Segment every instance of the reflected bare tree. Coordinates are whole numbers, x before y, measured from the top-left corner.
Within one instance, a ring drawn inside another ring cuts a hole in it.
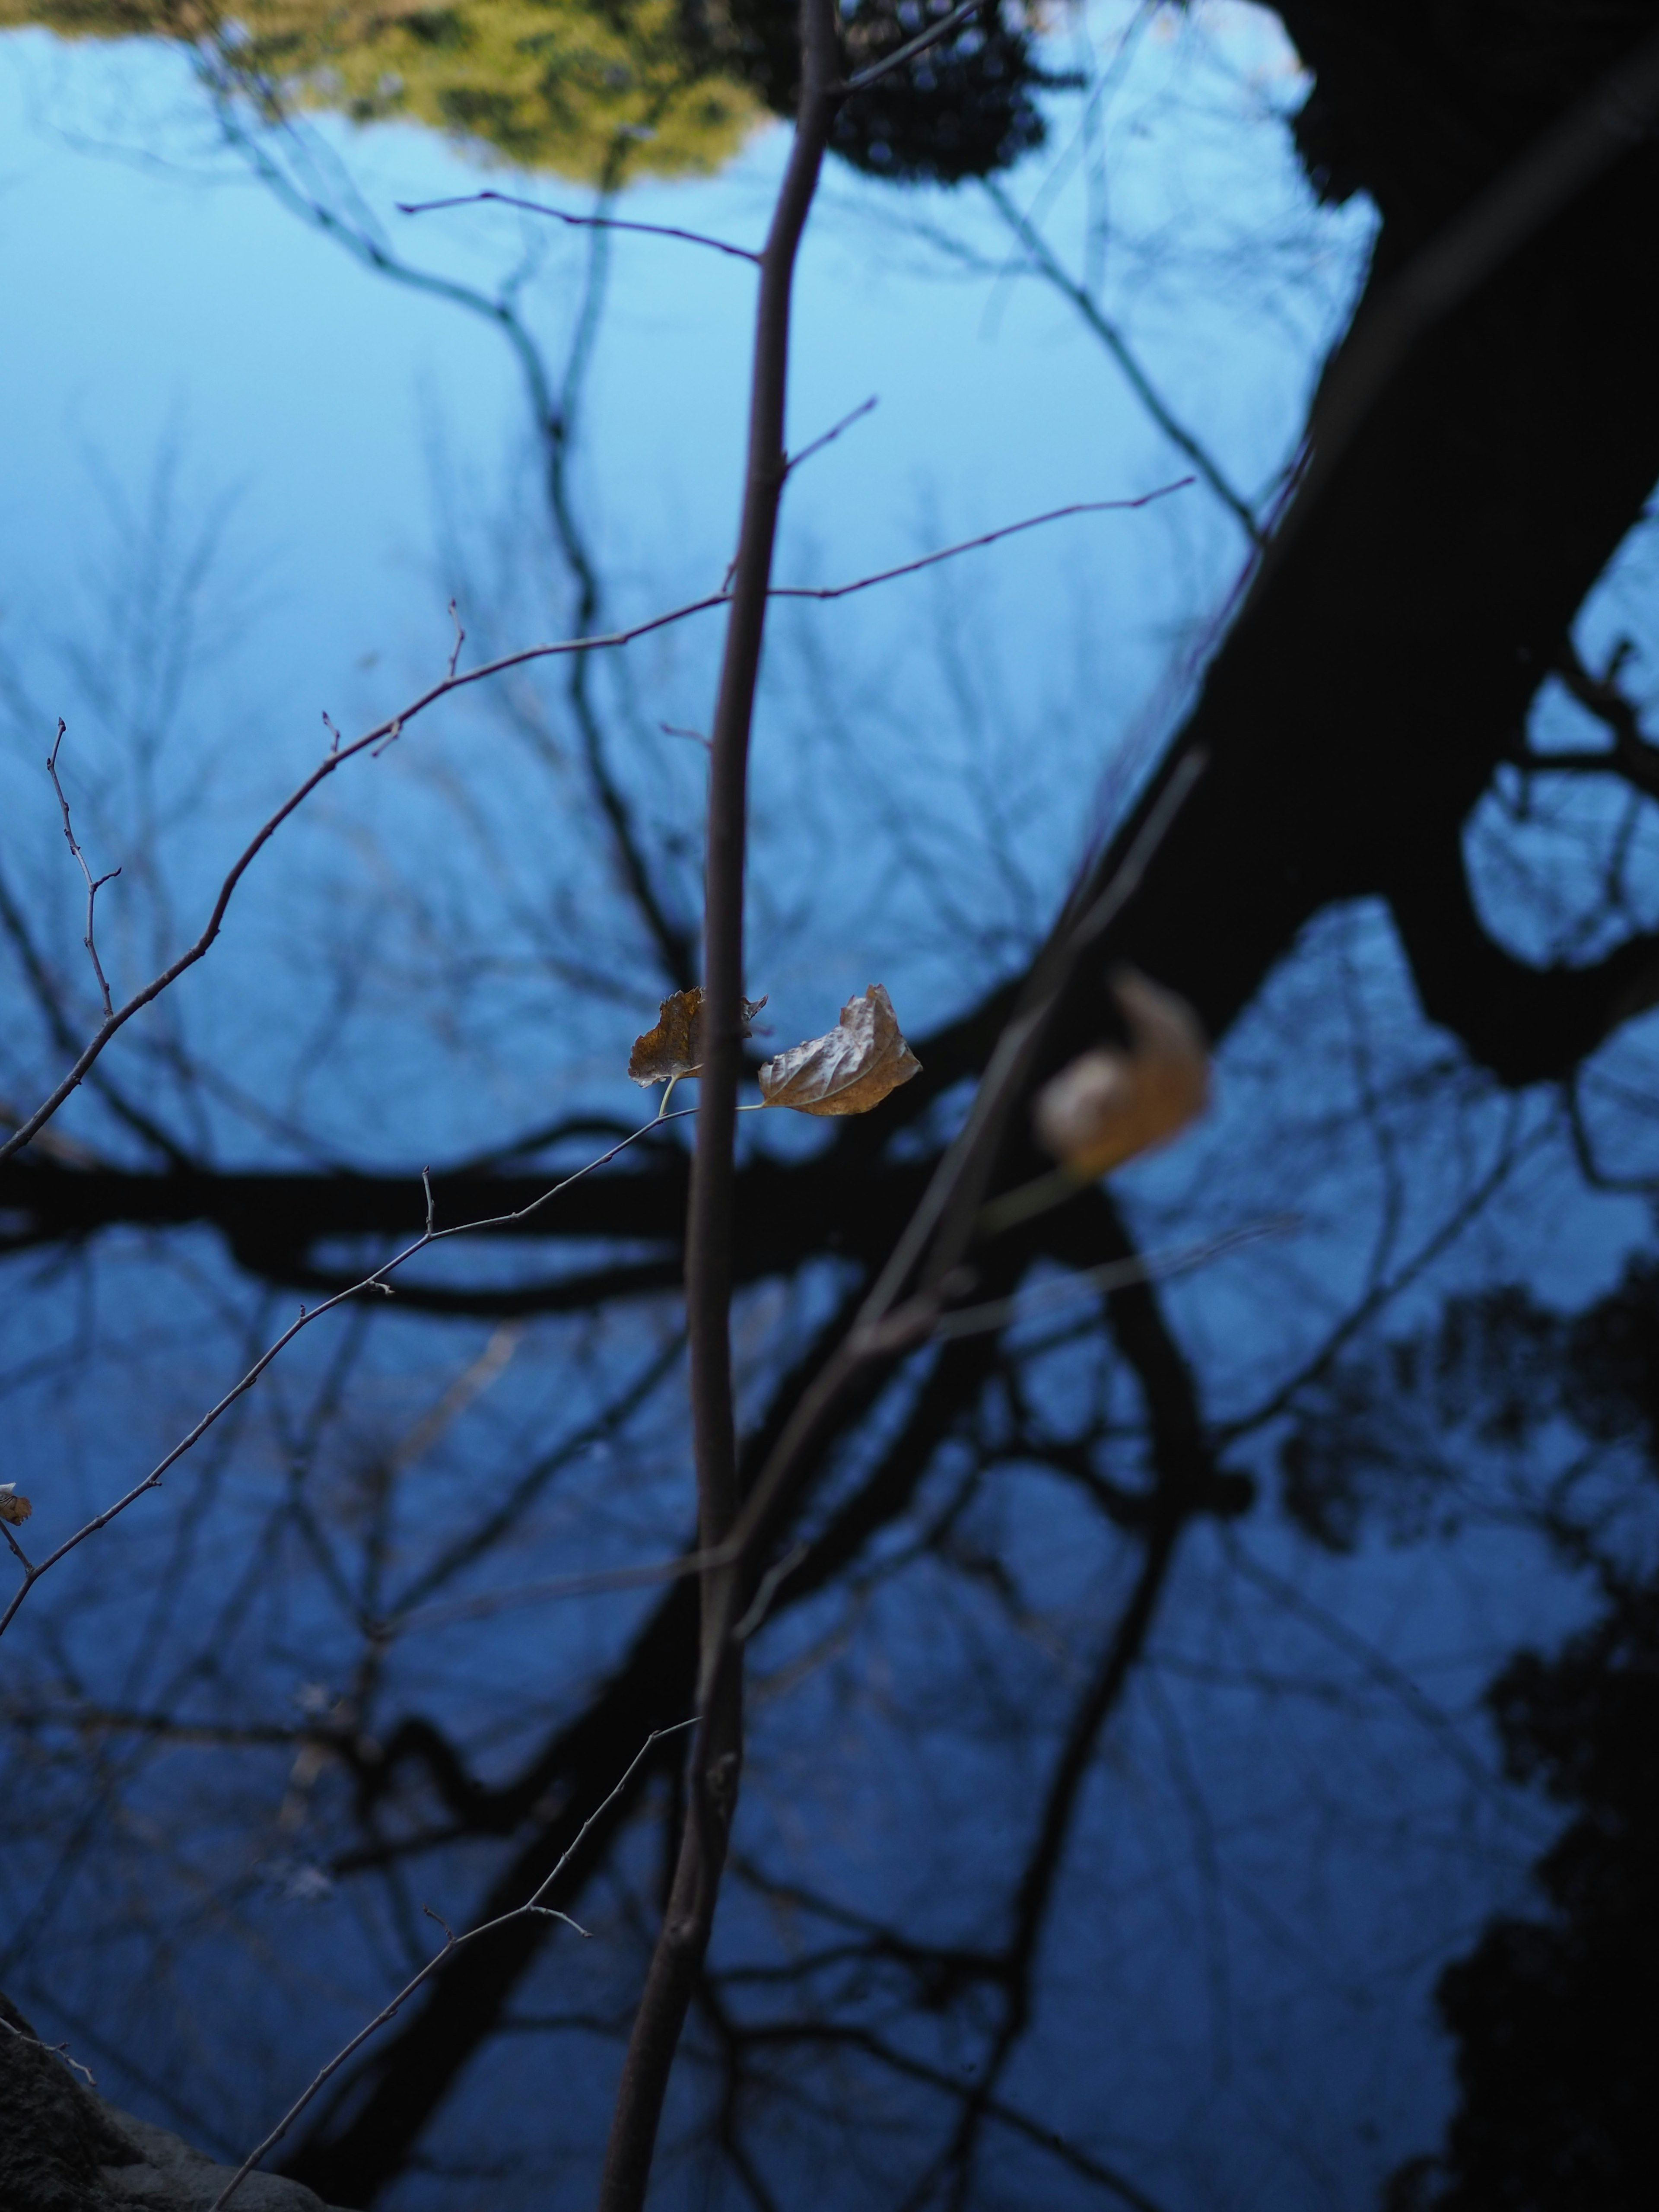
[[[1647,1474],[1617,1439],[1651,1360],[1586,1398],[1583,1366],[1618,1316],[1645,1312],[1645,1277],[1575,1322],[1518,1295],[1454,1302],[1433,1334],[1389,1335],[1531,1176],[1649,1187],[1637,1018],[1659,1000],[1659,920],[1647,896],[1647,641],[1573,642],[1582,609],[1618,562],[1638,558],[1658,460],[1659,325],[1644,278],[1659,162],[1639,143],[1457,303],[1389,384],[1253,581],[1160,774],[1098,860],[1103,885],[1184,757],[1209,761],[1104,949],[1178,988],[1220,1044],[1233,1103],[1183,1180],[1080,1194],[976,1255],[975,1299],[1013,1301],[991,1336],[870,1368],[811,1440],[753,1639],[753,1748],[721,1917],[670,2104],[663,2199],[726,2184],[763,2208],[832,2170],[847,2203],[1253,2201],[1123,2117],[1138,2085],[1133,2050],[1095,2070],[1060,2055],[1082,2032],[1225,2078],[1235,1951],[1291,1957],[1304,1932],[1264,1886],[1251,1826],[1320,1830],[1337,1727],[1364,1738],[1519,1869],[1544,1840],[1463,1719],[1301,1583],[1262,1497],[1271,1478],[1290,1521],[1334,1556],[1378,1516],[1420,1547],[1454,1524],[1530,1533],[1574,1571],[1624,1578],[1646,1539]],[[684,1817],[682,1747],[666,1738],[615,1788],[640,1746],[695,1701],[695,1586],[558,1600],[561,1579],[690,1549],[678,1376],[688,1158],[667,1129],[560,1205],[416,1272],[267,1386],[186,1473],[148,1549],[91,1556],[61,1613],[43,1610],[8,1686],[10,1846],[33,1871],[0,1957],[7,1986],[41,1997],[207,2141],[249,2066],[297,2087],[325,2054],[310,2021],[349,2022],[432,1951],[434,1894],[470,1898],[469,1922],[545,1894],[597,1940],[514,1920],[459,1956],[324,2097],[288,2164],[332,2202],[586,2191]],[[332,1295],[421,1227],[429,1193],[417,1171],[350,1169],[296,1118],[304,1171],[218,1164],[178,1100],[149,1127],[110,1075],[104,1119],[0,1168],[14,1273],[44,1310],[137,1279],[177,1333],[262,1341],[276,1300]],[[1536,10],[1476,33],[1457,10],[1430,40],[1345,8],[1285,8],[1317,87],[1297,127],[1322,189],[1365,189],[1382,215],[1372,301],[1642,35],[1654,9]],[[737,1169],[740,1485],[763,1468],[846,1335],[958,1124],[1024,979],[1012,959],[916,1046],[924,1073],[812,1149],[747,1142]],[[641,808],[623,770],[650,719],[575,656],[562,688],[527,682],[504,700],[526,755],[564,789],[579,763],[606,903],[582,937],[510,883],[515,954],[602,1010],[691,978],[696,860]],[[571,477],[606,235],[592,232],[574,339],[550,374],[508,291],[461,303],[495,316],[520,352],[538,444],[550,584],[586,634],[604,624]],[[1217,1267],[1212,1307],[1149,1281],[1044,1316],[1020,1294],[1133,1258],[1177,1222],[1188,1236],[1295,1199],[1309,1233]],[[498,1129],[431,1173],[444,1221],[528,1205],[565,1160],[625,1132],[590,1113]],[[409,884],[458,1001],[501,957],[467,943],[475,908]],[[1202,1692],[1283,1771],[1287,1803],[1188,1746]],[[1103,962],[1068,990],[1031,1084],[1113,1027]],[[72,1393],[92,1339],[85,1317],[6,1381],[20,1407]],[[23,901],[11,950],[45,1019],[79,1029]],[[1176,1885],[1128,1800],[1156,1772],[1190,1877]],[[1510,1753],[1558,1759],[1540,1699],[1509,1696]],[[1447,1984],[1448,2015],[1477,2051],[1479,1966]],[[1245,1357],[1225,1340],[1228,1305],[1278,1304]],[[100,1352],[107,1391],[151,1351],[144,1331]],[[997,1187],[1042,1170],[1017,1116]],[[1161,1944],[1130,1903],[1147,1896],[1194,1925]],[[215,2026],[270,1999],[233,2062]],[[1450,2156],[1478,2175],[1475,2105]],[[173,1049],[182,1098],[207,1055]]]

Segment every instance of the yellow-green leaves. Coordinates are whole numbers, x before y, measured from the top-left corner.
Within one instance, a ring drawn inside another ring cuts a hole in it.
[[[703,1055],[702,1022],[703,993],[696,986],[661,1000],[658,1024],[635,1039],[627,1070],[631,1079],[644,1088],[698,1073]],[[767,1002],[765,997],[757,1002],[742,1001],[741,1034],[748,1037],[753,1019]]]
[[[12,1482],[0,1484],[0,1521],[11,1525],[20,1525],[29,1518],[33,1510],[31,1502],[27,1497],[17,1494]]]
[[[921,1070],[902,1034],[885,987],[873,984],[843,1006],[837,1026],[822,1036],[803,1042],[766,1062],[758,1072],[763,1102],[815,1115],[843,1115],[866,1112]]]
[[[1194,1012],[1184,1000],[1125,966],[1113,978],[1113,990],[1130,1034],[1128,1049],[1100,1046],[1079,1056],[1052,1079],[1037,1096],[1032,1117],[1039,1140],[1073,1176],[1089,1182],[1172,1139],[1205,1109],[1209,1096],[1209,1062],[1205,1038]]]
[[[341,112],[358,122],[390,119],[441,131],[518,167],[543,168],[597,184],[610,175],[624,145],[629,176],[714,173],[727,162],[764,118],[764,108],[737,66],[729,38],[699,31],[679,0],[238,0],[234,7],[180,9],[174,0],[0,0],[0,29],[36,22],[66,38],[144,36],[208,44],[215,61],[273,121],[280,102]]]

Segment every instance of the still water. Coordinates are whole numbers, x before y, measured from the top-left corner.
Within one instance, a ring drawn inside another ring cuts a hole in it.
[[[667,239],[568,228],[499,205],[399,212],[484,188],[590,212],[593,154],[578,131],[562,174],[415,120],[387,71],[273,121],[214,105],[199,59],[160,40],[61,40],[40,27],[0,37],[0,404],[12,435],[0,484],[8,879],[55,948],[77,959],[75,891],[39,761],[60,714],[67,786],[102,892],[100,938],[130,985],[193,917],[247,828],[328,741],[321,717],[351,735],[415,697],[447,661],[569,633],[585,573],[597,599],[591,627],[624,625],[716,588],[731,555],[742,448],[751,277],[738,260]],[[1475,1505],[1321,1551],[1273,1504],[1274,1394],[1380,1281],[1379,1326],[1424,1323],[1449,1291],[1520,1279],[1565,1306],[1604,1290],[1647,1220],[1634,1195],[1587,1193],[1547,1101],[1516,1104],[1449,1073],[1380,920],[1331,915],[1227,1041],[1218,1108],[1200,1136],[1124,1179],[1143,1242],[1184,1243],[1295,1212],[1295,1232],[1232,1255],[1168,1293],[1212,1417],[1237,1424],[1255,1515],[1194,1539],[1144,1680],[1107,1741],[1066,1859],[1046,1954],[1043,2008],[1002,2094],[1172,2208],[1365,2206],[1405,2153],[1431,2142],[1450,2094],[1428,1993],[1440,1963],[1523,1885],[1547,1809],[1497,1779],[1478,1692],[1507,1652],[1583,1615],[1519,1504],[1555,1445],[1521,1471],[1476,1455]],[[1196,477],[1137,511],[1064,519],[959,562],[777,618],[769,646],[755,766],[751,988],[776,1044],[826,1026],[851,992],[885,981],[912,1036],[927,1036],[1029,954],[1087,840],[1121,808],[1174,723],[1249,549],[1218,481],[1260,509],[1289,459],[1322,353],[1354,296],[1371,221],[1364,204],[1321,208],[1301,181],[1284,121],[1301,94],[1294,58],[1266,15],[1231,5],[1186,24],[1098,5],[1052,40],[1054,67],[1091,63],[1093,90],[1055,93],[1048,143],[998,182],[901,188],[831,164],[801,266],[789,421],[804,447],[875,398],[790,485],[783,580],[846,582],[1026,517]],[[236,1426],[52,1584],[7,1650],[23,1731],[7,1847],[15,1854],[3,1978],[40,2021],[92,2052],[117,2099],[239,2153],[339,2039],[383,2000],[429,1933],[420,1908],[465,1917],[498,1868],[498,1846],[439,1838],[383,1889],[353,1876],[319,1762],[281,1733],[363,1696],[356,1577],[428,1609],[428,1633],[375,1660],[374,1695],[439,1718],[492,1783],[514,1772],[571,1686],[615,1662],[643,1613],[637,1595],[552,1608],[514,1594],[549,1577],[672,1552],[687,1507],[672,1301],[647,1297],[589,1319],[345,1318],[312,1335]],[[144,1031],[125,1064],[145,1113],[217,1166],[411,1170],[535,1146],[525,1135],[576,1115],[641,1119],[625,1057],[653,1015],[663,963],[638,915],[620,914],[579,714],[553,675],[446,705],[343,776],[272,847],[240,895],[222,943]],[[921,1942],[988,1942],[977,1876],[1014,1849],[1042,1786],[1046,1729],[1123,1584],[1073,1492],[1045,1476],[986,1512],[953,1583],[925,1563],[906,1580],[902,1530],[849,1586],[799,1607],[758,1651],[746,1851],[808,1870],[855,1920],[890,1920]],[[20,1282],[7,1321],[8,1474],[50,1537],[143,1471],[292,1306],[205,1231],[111,1232]],[[585,2201],[613,2048],[593,2023],[613,2016],[655,1844],[641,1826],[586,1923],[604,1940],[540,1963],[384,2202],[403,2208]],[[599,665],[587,702],[672,921],[693,915],[702,754],[719,633],[709,616]],[[643,137],[612,211],[750,246],[786,151],[757,106]],[[917,2123],[911,2107],[825,2067],[800,2112],[757,2124],[799,2189],[839,2098],[864,2099],[860,2153],[787,2202],[878,2203]],[[831,1306],[832,1263],[745,1295],[738,1349],[750,1403]],[[1015,2131],[986,2153],[985,2201],[1097,2202]],[[1157,392],[1161,425],[1074,298],[1024,264],[1010,210],[1102,301]],[[734,1959],[805,1942],[784,1896],[733,1895],[720,1939]],[[3,1050],[7,1102],[51,1079],[55,1047],[9,975],[20,1011]],[[547,1259],[468,1249],[422,1279],[434,1285],[542,1280]],[[147,1161],[147,1139],[89,1095],[63,1118],[107,1160]],[[559,518],[530,406],[537,375],[571,424]],[[1059,1337],[1041,1370],[1057,1419],[1097,1388],[1083,1346]],[[972,2019],[924,2024],[927,2063],[971,2073]],[[1525,833],[1587,849],[1607,826],[1594,800]],[[686,2069],[675,2142],[695,2140],[712,2075],[707,2051]],[[692,2148],[670,2152],[663,2201],[708,2201]],[[1642,574],[1610,577],[1586,635],[1626,614]],[[100,1746],[95,1818],[64,1741]],[[560,1265],[631,1257],[625,1238],[565,1247]],[[116,1723],[170,1715],[164,1758]],[[1522,932],[1526,915],[1501,868],[1482,879]]]

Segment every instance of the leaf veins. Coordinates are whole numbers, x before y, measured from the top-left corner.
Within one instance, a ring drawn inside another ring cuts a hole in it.
[[[764,1103],[816,1115],[847,1115],[868,1111],[921,1069],[901,1033],[889,994],[884,986],[872,985],[843,1006],[837,1026],[822,1036],[802,1042],[763,1064],[758,1073]]]

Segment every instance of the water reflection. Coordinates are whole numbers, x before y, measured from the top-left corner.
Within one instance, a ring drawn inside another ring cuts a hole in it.
[[[489,0],[453,7],[341,7],[292,0],[258,0],[229,12],[187,5],[14,5],[8,0],[0,23],[45,25],[64,37],[113,40],[148,37],[180,42],[213,75],[273,117],[289,106],[339,111],[358,123],[406,119],[466,137],[509,161],[597,180],[623,143],[637,172],[667,175],[713,169],[729,158],[757,122],[758,105],[725,53],[695,35],[694,20],[670,0],[612,9],[570,0]]]
[[[1231,640],[1195,711],[1215,734],[1223,798],[1196,811],[1133,923],[1140,961],[1174,976],[1223,1035],[1221,1111],[1202,1137],[985,1255],[986,1296],[1296,1207],[1297,1237],[912,1361],[848,1422],[779,1555],[791,1560],[756,1652],[750,1762],[732,1887],[686,2053],[662,2201],[1358,2205],[1435,2138],[1451,2097],[1429,2039],[1434,1975],[1548,1846],[1552,1809],[1505,1779],[1480,1717],[1483,1686],[1518,1641],[1565,1633],[1650,1566],[1645,1240],[1650,1038],[1594,963],[1638,943],[1654,870],[1645,814],[1491,732],[1495,657],[1513,666],[1511,601],[1468,605],[1456,637],[1474,682],[1430,627],[1437,561],[1492,532],[1457,471],[1480,442],[1456,415],[1445,455],[1400,438],[1273,649]],[[131,2096],[230,2152],[432,1946],[423,1906],[466,1920],[517,1900],[556,1859],[653,1727],[679,1717],[689,1691],[685,1586],[550,1601],[547,1584],[664,1556],[687,1535],[679,1321],[673,1297],[685,1159],[672,1134],[577,1188],[540,1235],[479,1238],[304,1341],[172,1479],[156,1510],[87,1548],[8,1645],[8,1986]],[[444,1219],[502,1210],[587,1154],[636,1106],[621,1079],[628,1037],[693,957],[705,648],[524,677],[275,856],[255,959],[176,1005],[66,1121],[56,1150],[8,1173],[14,1428],[44,1525],[168,1442],[304,1298],[419,1224],[428,1156]],[[914,1200],[1091,822],[1170,631],[1210,619],[1238,518],[1217,499],[1128,548],[1052,556],[1040,619],[959,571],[867,629],[780,624],[757,803],[756,945],[783,982],[782,1041],[819,1026],[868,965],[894,986],[926,1075],[886,1120],[796,1143],[750,1134],[742,1213],[739,1359],[751,1460],[764,1449]],[[295,2164],[337,2202],[413,2205],[584,2201],[661,1883],[678,1778],[666,1756],[592,1833],[560,1900],[594,1938],[526,1931],[472,1955],[311,2115]],[[1248,46],[1154,51],[1121,86],[1115,15],[1094,92],[1060,114],[1124,306],[1139,283],[1165,407],[1268,481],[1287,441],[1238,403],[1243,335],[1224,354],[1201,338],[1224,264],[1239,298],[1291,328],[1272,404],[1288,429],[1346,232],[1267,196],[1172,246],[1180,173],[1152,131],[1227,126],[1264,173],[1287,157]],[[617,285],[600,233],[505,300],[530,405],[512,499],[496,511],[452,477],[441,556],[477,649],[663,593],[659,506],[631,528],[595,387],[632,337],[642,294]],[[222,577],[200,529],[172,530],[164,501],[78,671],[109,773],[77,784],[131,901],[112,922],[112,949],[166,944],[188,882],[204,749],[169,674]],[[50,820],[9,848],[7,1088],[25,1095],[84,1012],[75,915]],[[1637,516],[1598,493],[1596,538],[1555,476],[1557,505],[1516,550],[1566,613],[1632,530],[1578,624],[1586,665],[1647,615]],[[1501,969],[1470,1017],[1413,898],[1477,796],[1472,925],[1534,959],[1571,959],[1588,979],[1571,1027]],[[838,236],[1000,279],[994,207],[854,200]],[[1598,743],[1594,716],[1556,686],[1540,692],[1534,742]],[[988,471],[1021,411],[951,425],[963,473]],[[1637,478],[1638,429],[1610,408],[1613,486]],[[1082,574],[1078,670],[1060,658],[1066,562]],[[1127,580],[1160,565],[1181,596],[1134,602]],[[1129,603],[1137,634],[1099,646],[1100,608]],[[1026,413],[1053,332],[1020,358]]]
[[[337,111],[360,124],[410,119],[459,137],[489,156],[591,182],[708,172],[727,161],[767,112],[792,113],[796,87],[796,11],[787,0],[739,0],[710,8],[675,0],[629,0],[619,8],[582,0],[465,0],[450,6],[337,6],[322,0],[258,0],[233,11],[163,0],[155,3],[3,1],[0,26],[37,24],[70,39],[159,38],[180,45],[221,94],[246,97],[269,122],[292,110]],[[1067,81],[1041,65],[1024,12],[1012,8],[940,40],[921,64],[870,95],[848,101],[837,127],[837,148],[863,166],[892,178],[956,179],[1005,167],[1042,143],[1045,131],[1034,94]],[[849,70],[883,58],[924,26],[919,0],[862,0],[843,15]]]

